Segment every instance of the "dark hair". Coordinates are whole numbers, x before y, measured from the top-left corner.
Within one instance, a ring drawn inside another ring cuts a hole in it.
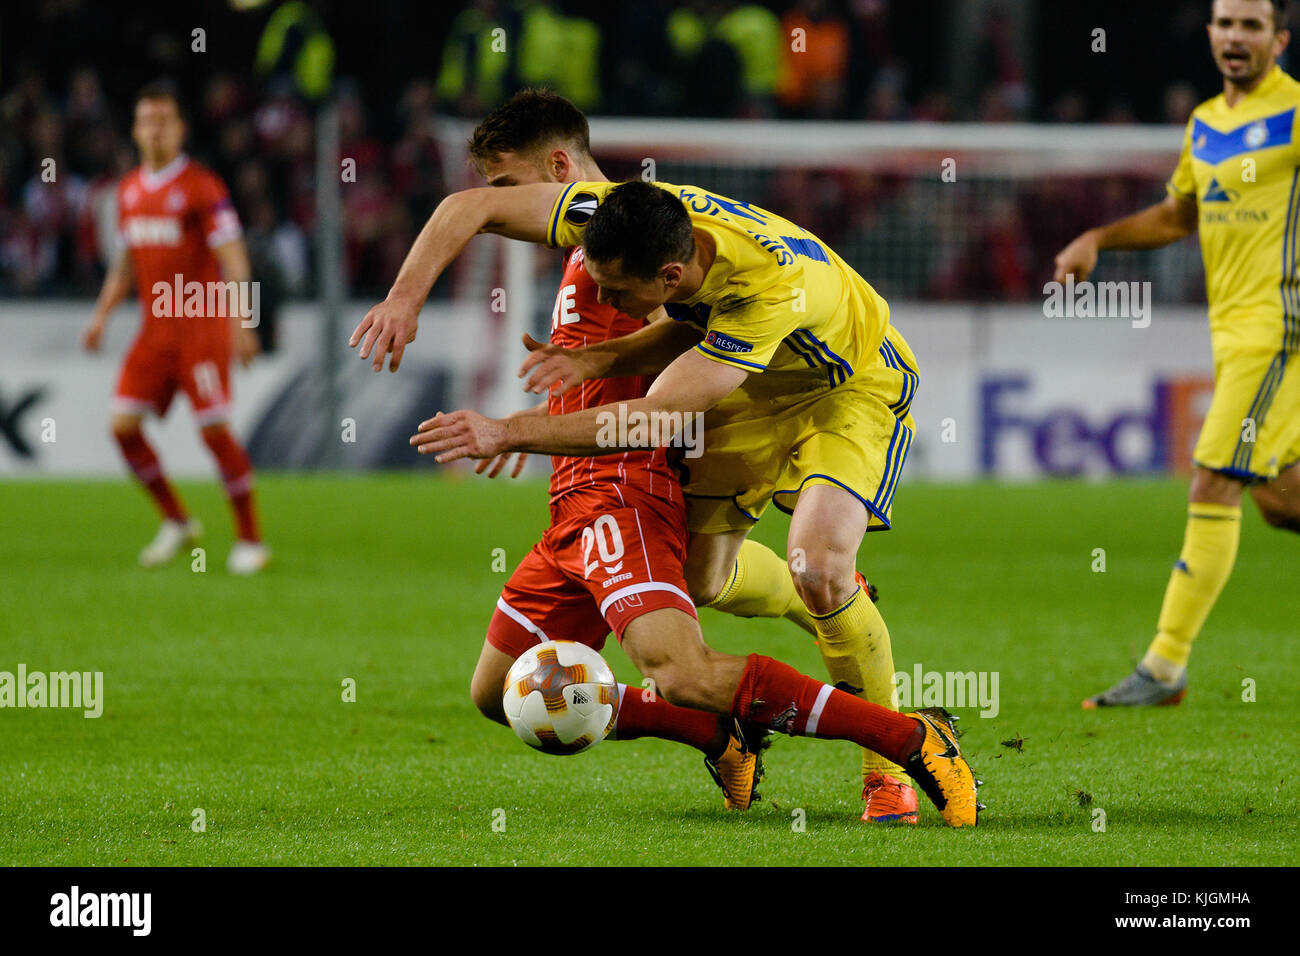
[[[135,98],[134,105],[138,106],[140,102],[148,100],[167,100],[173,103],[179,116],[184,120],[185,114],[179,96],[173,83],[166,79],[152,81],[140,89]]]
[[[544,88],[526,88],[518,92],[505,103],[490,112],[475,129],[468,144],[471,161],[481,170],[484,163],[495,159],[503,153],[526,153],[555,142],[570,144],[583,154],[590,156],[589,126],[585,115],[565,97]]]
[[[1268,0],[1274,10],[1274,17],[1275,31],[1280,31],[1287,28],[1287,0]]]
[[[619,185],[610,191],[595,211],[585,229],[583,245],[587,258],[600,262],[621,261],[622,272],[640,279],[654,278],[666,263],[690,260],[694,252],[694,244],[691,219],[684,205],[677,196],[648,182],[633,180]]]

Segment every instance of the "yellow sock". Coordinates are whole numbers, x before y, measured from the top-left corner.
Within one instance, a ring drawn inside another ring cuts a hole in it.
[[[858,587],[850,600],[829,615],[813,618],[816,625],[819,649],[832,680],[838,687],[871,702],[894,710],[898,709],[892,650],[888,629],[878,610],[862,588]],[[908,777],[900,766],[874,752],[864,748],[862,764],[863,776],[877,771],[906,782]]]
[[[816,633],[815,623],[795,590],[786,562],[772,550],[757,542],[747,539],[742,544],[730,578],[718,595],[706,606],[741,617],[783,617],[797,624],[812,635]]]
[[[1179,679],[1186,667],[1192,644],[1229,577],[1235,561],[1240,535],[1241,507],[1210,503],[1192,503],[1189,507],[1189,516],[1183,549],[1170,579],[1158,621],[1158,632],[1143,660],[1143,665],[1159,680],[1169,683]]]

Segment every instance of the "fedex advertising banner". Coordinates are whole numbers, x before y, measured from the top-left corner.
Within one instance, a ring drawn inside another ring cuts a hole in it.
[[[1175,473],[1185,470],[1213,388],[1207,321],[1200,310],[1149,305],[1140,321],[1093,317],[1076,308],[1050,317],[1044,307],[955,306],[894,302],[891,318],[911,344],[919,362],[920,382],[912,407],[916,430],[902,480],[1034,479],[1052,476],[1097,477]],[[301,467],[311,464],[328,426],[343,434],[330,467],[401,467],[418,463],[404,441],[414,424],[434,411],[463,404],[486,409],[503,348],[524,349],[483,333],[483,317],[443,314],[433,308],[398,375],[375,375],[340,342],[344,400],[339,423],[324,422],[318,318],[310,304],[288,308],[279,352],[234,375],[234,423],[261,467]],[[90,307],[9,303],[0,308],[0,331],[6,344],[0,355],[0,474],[122,474],[121,464],[106,427],[116,371],[136,326],[134,316],[119,316],[100,355],[80,353],[76,342]],[[150,426],[157,448],[175,474],[210,474],[211,465],[182,398],[164,422]],[[533,456],[531,466],[544,470],[544,456]]]

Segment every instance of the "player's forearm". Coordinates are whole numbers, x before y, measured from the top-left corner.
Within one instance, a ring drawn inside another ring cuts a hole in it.
[[[506,418],[513,419],[528,416],[546,416],[549,412],[549,402],[544,401],[530,407],[512,413]]]
[[[233,307],[230,317],[232,329],[237,328],[250,316],[243,314],[244,305],[252,301],[251,290],[248,284],[252,282],[251,264],[246,248],[242,240],[233,240],[215,249],[223,281],[227,283],[235,283],[238,290],[250,289],[247,297],[241,292],[231,299]]]
[[[99,321],[104,322],[115,308],[126,299],[130,291],[130,275],[119,268],[115,267],[109,271],[98,295],[94,309],[94,317]]]
[[[1143,210],[1131,216],[1092,230],[1099,250],[1114,249],[1147,249],[1161,247],[1184,238],[1195,230],[1194,206],[1190,220],[1186,210],[1173,202],[1167,201]]]
[[[95,321],[102,323],[106,322],[109,315],[130,293],[134,276],[130,257],[126,249],[119,249],[107,273],[95,306],[94,313]]]
[[[470,240],[488,225],[488,205],[482,201],[484,193],[491,190],[473,189],[450,194],[443,199],[428,220],[408,253],[388,294],[388,299],[408,301],[418,309],[423,303],[436,280],[463,250]]]
[[[612,454],[634,447],[617,442],[620,435],[626,439],[629,428],[618,428],[620,416],[624,422],[635,422],[645,415],[665,414],[673,411],[663,399],[647,397],[626,402],[615,403],[564,415],[522,415],[504,419],[506,451],[544,454],[556,456],[585,457]]]
[[[702,337],[698,330],[688,324],[666,320],[650,324],[634,333],[583,347],[578,350],[592,378],[611,378],[659,374],[684,352],[700,342]]]

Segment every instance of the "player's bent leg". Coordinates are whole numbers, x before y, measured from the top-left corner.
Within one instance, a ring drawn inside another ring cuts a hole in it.
[[[1284,469],[1274,480],[1251,487],[1250,493],[1265,521],[1274,528],[1300,533],[1300,461]]]
[[[731,577],[748,531],[730,531],[719,533],[694,533],[690,535],[683,570],[691,598],[697,606],[708,606],[720,595]]]
[[[811,613],[818,616],[831,614],[841,607],[860,588],[856,579],[856,556],[867,528],[869,514],[857,497],[842,488],[830,484],[809,483],[800,494],[791,519],[788,541],[790,571],[800,596]]]
[[[196,541],[202,532],[197,520],[188,516],[182,503],[164,474],[158,457],[143,433],[143,415],[139,412],[118,410],[112,414],[110,421],[111,432],[133,474],[154,502],[164,520],[154,538],[139,554],[139,563],[146,568],[160,567],[174,559],[181,549]]]
[[[1187,682],[1186,670],[1193,642],[1200,631],[1232,571],[1238,547],[1244,482],[1239,478],[1200,466],[1194,470],[1189,495],[1188,518],[1183,548],[1171,574],[1158,621],[1158,632],[1136,669],[1115,685],[1083,701],[1084,710],[1112,706],[1173,706],[1185,698]]]
[[[673,704],[720,714],[730,714],[735,690],[746,663],[744,658],[718,652],[704,643],[697,620],[676,608],[661,608],[638,617],[628,623],[622,634],[623,648],[640,672],[652,680],[654,689]]]
[[[905,766],[952,826],[975,825],[979,806],[976,797],[977,781],[960,752],[948,715],[937,710],[904,716],[831,687],[769,657],[753,654],[743,659],[718,652],[704,644],[697,622],[685,612],[665,608],[639,617],[624,630],[623,644],[631,659],[672,699],[794,736],[850,740]]]
[[[258,573],[270,562],[270,551],[261,540],[256,510],[253,469],[248,455],[225,422],[221,421],[204,425],[200,430],[201,436],[217,463],[224,489],[232,511],[237,539],[228,557],[227,568],[232,574],[247,575]]]
[[[506,677],[516,658],[500,650],[485,639],[480,656],[471,679],[470,693],[475,706],[485,717],[500,724],[509,726],[503,708],[503,689]]]
[[[838,486],[808,483],[798,497],[789,531],[790,570],[805,604],[810,608],[818,637],[818,649],[836,687],[886,708],[897,710],[895,674],[889,630],[856,573],[856,556],[870,516],[858,498]],[[903,767],[868,749],[862,754],[864,821],[917,822],[917,798]]]
[[[599,650],[610,627],[624,631],[638,613],[623,609],[627,617],[606,622],[586,589],[575,587],[550,562],[549,552],[539,546],[533,549],[512,575],[496,607],[471,685],[471,696],[479,710],[490,718],[506,724],[502,708],[503,685],[510,668],[520,654],[552,634],[561,634]],[[651,737],[684,744],[701,751],[714,777],[723,787],[725,805],[730,809],[745,809],[757,795],[752,788],[761,774],[761,765],[740,736],[733,718],[675,706],[659,695],[653,686],[644,688],[619,684],[618,708],[608,740],[628,740]],[[643,608],[664,592],[649,592],[646,600],[634,607]],[[654,607],[639,613],[655,613]]]

